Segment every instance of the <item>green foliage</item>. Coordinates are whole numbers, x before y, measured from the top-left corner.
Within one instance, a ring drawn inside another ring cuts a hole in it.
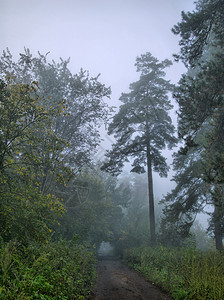
[[[150,154],[151,161],[153,169],[162,176],[166,176],[169,169],[161,152],[167,145],[169,149],[175,145],[176,139],[174,136],[174,127],[168,112],[172,107],[169,99],[168,94],[173,88],[169,81],[164,79],[165,74],[164,69],[172,65],[171,61],[167,60],[160,62],[148,52],[136,58],[136,63],[137,71],[141,73],[140,78],[137,82],[130,84],[130,92],[121,94],[120,101],[124,102],[120,107],[119,111],[114,117],[108,129],[109,134],[114,134],[117,141],[113,146],[112,150],[107,153],[108,161],[103,165],[102,169],[117,175],[121,173],[124,162],[128,162],[128,157],[134,158],[131,172],[144,173],[147,162],[147,153]]]
[[[196,151],[196,149],[189,151],[187,155],[184,155],[176,153],[174,156],[174,169],[177,173],[172,177],[176,184],[176,187],[162,199],[160,203],[164,205],[163,213],[164,213],[160,228],[161,238],[161,242],[166,243],[166,245],[171,245],[180,246],[183,241],[183,239],[187,237],[198,213],[202,212],[207,203],[211,198],[207,184],[201,179],[202,168],[201,161],[199,158],[200,154],[200,150]]]
[[[1,245],[0,254],[0,299],[50,299],[89,299],[93,288],[96,275],[95,268],[95,260],[93,254],[85,247],[79,244],[75,241],[68,243],[62,241],[53,243],[49,243],[43,246],[36,244],[31,244],[26,248],[15,242],[6,243]]]
[[[175,25],[172,30],[175,35],[180,35],[181,39],[179,43],[181,50],[179,55],[175,55],[177,59],[183,60],[186,65],[190,64],[191,66],[195,65],[200,58],[207,50],[207,45],[209,44],[215,47],[223,46],[223,39],[224,37],[222,29],[224,25],[223,21],[224,7],[222,0],[199,0],[195,2],[196,4],[196,10],[192,12],[182,12],[182,21]]]
[[[169,99],[168,94],[173,88],[169,81],[164,79],[165,75],[164,69],[168,67],[172,64],[168,59],[161,62],[156,58],[151,55],[152,54],[148,52],[136,58],[136,62],[137,72],[140,72],[140,79],[130,85],[130,92],[121,94],[120,101],[124,102],[120,107],[119,111],[114,117],[108,128],[108,133],[113,134],[117,140],[112,146],[112,150],[108,151],[106,155],[108,160],[103,164],[102,169],[115,175],[119,175],[122,171],[125,162],[128,162],[131,157],[132,167],[131,172],[141,174],[147,172],[148,176],[148,180],[150,224],[150,237],[152,245],[156,243],[153,185],[152,171],[158,172],[160,176],[166,177],[169,169],[165,158],[161,152],[167,147],[170,149],[175,145],[176,141],[174,134],[174,127],[168,112],[172,107]]]
[[[214,207],[214,212],[211,216],[209,229],[213,231],[216,241],[216,246],[219,251],[223,251],[223,245],[222,240],[224,235],[223,216],[224,209],[223,196],[223,184],[224,180],[223,167],[223,118],[224,104],[223,91],[224,87],[223,82],[224,58],[223,52],[224,40],[223,30],[224,10],[224,5],[223,1],[217,0],[200,0],[196,2],[196,10],[192,12],[182,13],[182,21],[174,26],[173,32],[181,37],[180,43],[181,49],[178,58],[182,60],[188,68],[188,72],[182,76],[175,91],[174,96],[179,106],[178,117],[178,133],[185,146],[180,148],[179,153],[175,155],[174,167],[177,173],[173,179],[177,184],[176,188],[164,198],[165,208],[165,218],[164,223],[165,235],[171,223],[177,229],[174,231],[183,236],[188,234],[197,214],[205,209],[208,203]]]
[[[129,188],[131,194],[127,206],[122,207],[123,214],[114,216],[114,221],[116,225],[112,231],[115,235],[115,239],[111,242],[116,252],[120,256],[122,256],[125,249],[133,247],[137,247],[143,245],[150,245],[149,217],[149,207],[147,191],[147,174],[132,174],[124,174],[119,178],[118,182],[126,186],[125,192]],[[162,214],[162,206],[158,204],[158,199],[155,199],[156,232],[158,233],[161,218]]]
[[[145,247],[129,249],[125,253],[125,261],[132,267],[133,267],[140,272],[149,280],[170,293],[175,300],[190,299],[211,299],[216,300],[223,299],[224,295],[224,273],[223,269],[224,263],[224,256],[217,252],[202,252],[193,248],[169,248],[161,246],[153,248]]]
[[[114,177],[107,173],[103,172],[96,166],[92,169],[88,168],[72,180],[61,190],[62,194],[59,195],[64,199],[64,204],[67,212],[59,219],[60,225],[56,229],[56,233],[53,238],[60,236],[67,240],[72,239],[75,234],[79,235],[81,240],[89,243],[97,249],[102,241],[115,245],[121,236],[121,231],[123,227],[124,211],[128,208],[131,195],[131,185],[129,181],[125,182]]]
[[[1,217],[0,222],[2,230],[1,233],[5,241],[9,241],[11,239],[16,239],[26,245],[29,241],[38,241],[44,244],[50,237],[53,226],[57,221],[59,217],[63,214],[65,210],[63,204],[58,198],[51,194],[45,195],[40,193],[37,187],[33,187],[31,183],[24,185],[16,183],[11,181],[10,186],[12,190],[8,190],[0,194],[0,213]]]
[[[136,247],[141,245],[150,243],[149,220],[149,208],[147,194],[147,176],[144,174],[132,174],[127,178],[131,184],[131,198],[129,204],[121,221],[121,231],[119,237],[120,238],[116,241],[115,248],[122,254],[125,248]]]
[[[2,230],[2,236],[5,241],[15,238],[25,244],[33,240],[43,243],[47,241],[58,219],[65,211],[65,203],[69,202],[73,192],[69,186],[66,190],[66,185],[70,179],[70,186],[74,183],[73,179],[84,165],[91,161],[91,155],[100,141],[99,128],[103,122],[106,122],[111,110],[104,101],[110,94],[110,90],[98,81],[98,76],[94,78],[90,77],[88,72],[81,70],[79,74],[72,75],[68,67],[68,61],[55,62],[49,63],[46,56],[39,53],[38,57],[33,57],[29,50],[25,48],[25,53],[20,55],[19,61],[15,62],[8,48],[3,54],[0,60],[0,74],[2,75],[0,83],[0,176],[0,223]],[[80,199],[76,199],[78,203],[76,211],[80,218],[74,218],[78,226],[80,219],[84,228],[84,221],[91,216],[93,223],[83,231],[73,227],[73,236],[76,231],[84,236],[92,226],[89,237],[94,230],[94,224],[99,223],[98,231],[103,231],[104,226],[99,221],[99,217],[91,214],[87,205],[80,206]],[[99,197],[102,201],[94,208],[94,195],[91,200],[91,207],[97,211],[104,210],[103,191]],[[95,190],[91,187],[91,193]]]
[[[195,242],[196,248],[197,248],[203,251],[214,251],[215,249],[215,245],[214,238],[210,237],[206,231],[198,221],[195,221],[194,224],[191,229],[191,233],[195,240]]]
[[[109,220],[113,210],[115,208],[111,201],[110,196],[106,189],[106,184],[103,178],[94,171],[89,169],[85,172],[83,171],[81,175],[77,176],[67,184],[62,194],[67,212],[59,219],[60,225],[56,230],[58,236],[62,236],[63,238],[68,240],[73,238],[75,232],[83,241],[88,241],[91,245],[96,244],[98,247],[101,241],[109,241],[111,233],[109,227]]]
[[[38,95],[38,84],[35,82],[28,84],[16,83],[16,78],[8,75],[1,81],[0,98],[0,110],[1,114],[0,129],[0,215],[1,234],[4,240],[8,241],[15,238],[25,244],[32,240],[44,242],[48,239],[51,231],[52,225],[57,221],[57,217],[63,215],[64,209],[61,200],[52,194],[43,192],[42,180],[46,174],[44,170],[48,169],[54,176],[56,166],[57,170],[60,170],[62,177],[71,173],[69,169],[59,164],[56,157],[63,150],[64,142],[53,132],[51,128],[54,118],[61,114],[60,104],[57,109],[47,109],[44,103],[45,99]],[[57,150],[53,151],[53,145],[57,145]]]
[[[50,114],[40,102],[41,100],[37,93],[37,85],[34,81],[30,85],[26,84],[14,83],[15,78],[13,77],[6,76],[5,80],[1,79],[0,84],[0,111],[1,117],[0,126],[1,130],[0,135],[0,171],[2,171],[16,163],[22,163],[18,159],[18,155],[25,155],[26,145],[31,145],[34,141],[34,135],[33,133],[34,125],[38,127],[42,125],[49,118]],[[29,162],[24,156],[24,164]]]
[[[15,62],[9,50],[4,51],[0,60],[0,73],[5,74],[9,74],[13,73],[16,77],[16,81],[25,84],[31,84],[32,80],[39,84],[38,95],[46,100],[45,103],[48,110],[54,110],[60,107],[63,113],[54,118],[54,122],[51,128],[61,140],[68,142],[64,146],[64,151],[57,155],[57,143],[52,149],[53,154],[61,164],[65,163],[76,170],[84,166],[91,161],[92,155],[100,142],[99,128],[103,123],[108,121],[108,118],[112,110],[104,100],[110,97],[111,90],[99,81],[99,76],[91,77],[88,72],[81,69],[78,74],[72,74],[68,67],[69,61],[61,59],[58,63],[48,60],[48,52],[45,56],[39,53],[36,57],[32,55],[29,49],[25,49],[24,53],[20,53],[19,60]],[[51,176],[45,180],[51,182]],[[48,143],[52,140],[48,139]]]
[[[187,75],[183,75],[179,82],[179,85],[176,90],[174,95],[179,105],[179,109],[178,132],[180,137],[185,139],[187,147],[191,148],[193,146],[197,145],[197,141],[194,140],[201,128],[206,124],[209,130],[209,120],[213,119],[217,112],[217,108],[222,109],[223,101],[223,81],[220,79],[223,77],[224,59],[223,54],[218,51],[211,56],[210,60],[207,60],[200,64],[200,69],[194,74],[192,76],[190,71]]]

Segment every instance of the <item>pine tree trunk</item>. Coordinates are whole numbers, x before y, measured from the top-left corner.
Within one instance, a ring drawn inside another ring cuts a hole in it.
[[[147,150],[147,164],[148,182],[148,188],[149,206],[149,214],[150,232],[150,240],[152,245],[155,245],[156,243],[155,225],[155,221],[154,202],[153,187],[152,168],[150,150],[150,139],[148,129],[146,134]],[[148,121],[146,124],[147,130],[148,128]]]
[[[149,206],[149,213],[150,231],[150,236],[151,244],[154,245],[156,244],[155,224],[155,219],[154,204],[153,187],[152,170],[151,165],[151,161],[150,154],[147,153],[147,159],[148,177],[148,188]]]
[[[216,249],[221,252],[223,252],[224,251],[223,247],[222,236],[221,224],[219,216],[220,216],[220,212],[219,211],[220,209],[218,205],[215,205],[214,214],[214,223],[215,231],[214,229],[215,237]]]

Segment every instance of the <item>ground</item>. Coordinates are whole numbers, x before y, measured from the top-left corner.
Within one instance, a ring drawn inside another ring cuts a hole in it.
[[[98,276],[97,281],[96,289],[94,295],[94,300],[133,300],[172,300],[167,294],[163,292],[152,284],[148,282],[139,274],[135,271],[129,268],[116,258],[112,257],[101,257],[98,262],[97,269]]]

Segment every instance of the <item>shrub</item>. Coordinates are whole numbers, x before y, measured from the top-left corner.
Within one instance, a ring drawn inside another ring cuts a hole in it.
[[[0,252],[0,298],[4,299],[88,299],[91,294],[96,275],[94,255],[85,247],[76,243],[67,243],[63,241],[49,243],[45,245],[30,244],[27,248],[21,246],[17,243],[11,242],[2,246]]]

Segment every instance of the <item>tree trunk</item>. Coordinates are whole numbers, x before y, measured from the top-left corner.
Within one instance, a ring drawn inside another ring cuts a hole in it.
[[[146,133],[147,151],[147,166],[148,184],[148,188],[149,206],[149,214],[150,232],[150,240],[152,245],[155,245],[156,243],[155,225],[155,221],[154,202],[153,187],[152,168],[151,160],[150,141],[148,125],[148,122],[146,122],[147,131]]]
[[[224,251],[223,247],[222,236],[222,232],[220,218],[220,208],[219,206],[215,204],[214,213],[214,223],[215,231],[214,229],[215,237],[216,249],[221,252],[223,252]]]

